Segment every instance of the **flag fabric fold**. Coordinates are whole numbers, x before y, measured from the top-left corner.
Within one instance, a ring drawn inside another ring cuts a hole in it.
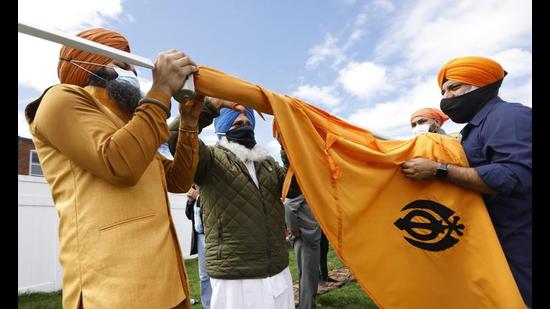
[[[203,66],[195,76],[196,91],[201,94],[237,102],[261,112],[274,115],[276,122],[275,129],[280,136],[295,176],[312,210],[335,251],[354,275],[361,286],[380,308],[525,308],[480,194],[439,180],[413,181],[404,177],[400,171],[400,164],[406,160],[418,156],[458,166],[468,166],[467,158],[458,140],[443,135],[430,133],[421,135],[409,140],[380,140],[367,130],[352,125],[316,107],[293,97],[281,95],[211,68]]]

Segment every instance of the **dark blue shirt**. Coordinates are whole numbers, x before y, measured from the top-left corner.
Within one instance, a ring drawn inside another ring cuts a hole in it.
[[[532,284],[532,109],[517,103],[509,103],[504,101],[497,96],[489,101],[462,130],[462,144],[470,165],[475,168],[482,180],[491,188],[496,191],[496,195],[483,195],[486,206],[514,277],[526,304],[531,308],[532,304],[531,288]]]

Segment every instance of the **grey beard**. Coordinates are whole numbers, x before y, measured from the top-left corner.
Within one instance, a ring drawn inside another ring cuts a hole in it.
[[[438,133],[439,126],[434,122],[435,123],[430,124],[429,130],[427,131],[434,133]]]
[[[139,102],[143,97],[139,89],[125,82],[112,81],[108,81],[106,87],[107,91],[110,96],[114,100],[123,108],[128,112],[132,114],[134,113],[137,107]]]
[[[101,87],[106,89],[110,97],[122,108],[126,111],[132,114],[135,112],[139,102],[143,97],[143,95],[139,89],[125,82],[121,82],[113,80],[117,77],[116,73],[112,74],[103,67],[94,73],[100,76],[91,75],[89,85]]]

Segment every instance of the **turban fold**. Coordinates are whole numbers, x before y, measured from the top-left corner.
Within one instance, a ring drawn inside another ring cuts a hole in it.
[[[240,112],[236,111],[226,108],[222,108],[220,111],[220,115],[214,119],[215,133],[226,133],[230,128],[237,117],[239,116]],[[246,108],[247,116],[251,123],[253,128],[255,128],[255,119],[254,112],[252,108]]]
[[[500,64],[488,58],[475,56],[469,56],[454,59],[443,65],[439,72],[437,77],[439,86],[441,88],[445,80],[453,80],[479,87],[483,87],[502,79],[506,74]]]
[[[60,82],[77,85],[82,87],[87,85],[91,74],[78,66],[80,66],[88,70],[96,70],[100,67],[96,65],[77,62],[82,61],[96,63],[105,65],[113,60],[104,56],[100,56],[71,47],[63,46],[60,52],[60,58],[57,69]],[[77,36],[86,39],[112,47],[123,51],[130,52],[129,44],[126,38],[119,33],[102,28],[94,28],[80,32]],[[69,61],[74,60],[77,65]]]
[[[441,125],[447,120],[449,119],[449,117],[441,111],[439,109],[433,108],[422,108],[413,113],[410,120],[412,121],[412,119],[416,117],[421,116],[439,121]]]

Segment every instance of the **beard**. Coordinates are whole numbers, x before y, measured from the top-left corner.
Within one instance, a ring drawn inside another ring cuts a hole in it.
[[[439,126],[436,122],[432,122],[434,123],[431,123],[429,128],[429,132],[436,133],[438,133],[439,127]]]
[[[114,72],[110,72],[104,67],[103,67],[93,73],[99,76],[91,75],[89,85],[105,88],[112,99],[122,108],[126,111],[132,114],[136,111],[139,101],[144,97],[139,89],[125,82],[116,81],[115,79],[118,75]]]

